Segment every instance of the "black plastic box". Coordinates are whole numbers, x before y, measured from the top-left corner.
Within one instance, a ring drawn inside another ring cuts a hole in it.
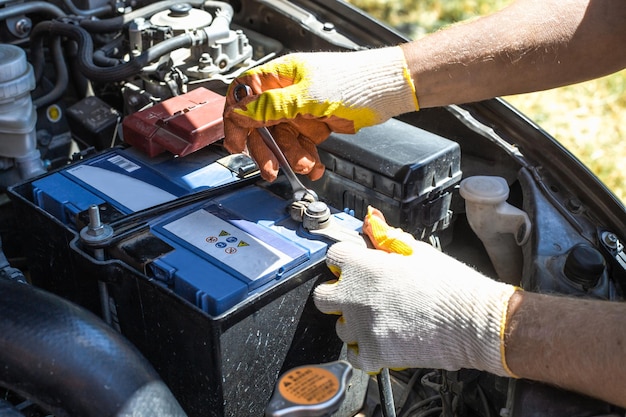
[[[99,150],[110,148],[115,144],[116,127],[120,120],[120,115],[115,109],[96,96],[86,97],[86,98],[71,106],[67,110],[68,120],[74,134],[74,139],[78,141],[83,147],[92,146]]]
[[[376,207],[384,213],[388,222],[421,238],[448,226],[450,202],[454,186],[460,181],[462,174],[460,166],[461,152],[457,143],[398,120],[391,119],[383,124],[362,129],[356,135],[333,134],[319,146],[320,158],[326,166],[326,172],[320,180],[314,182],[304,179],[308,187],[312,188],[333,207],[354,209],[356,218],[363,218],[368,205]]]

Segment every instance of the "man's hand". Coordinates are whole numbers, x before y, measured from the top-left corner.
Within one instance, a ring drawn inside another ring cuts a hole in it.
[[[228,91],[224,114],[225,146],[230,152],[242,152],[247,149],[258,164],[263,177],[271,182],[276,177],[279,165],[275,157],[265,145],[255,129],[264,126],[269,127],[295,172],[308,175],[312,179],[317,179],[325,172],[315,147],[329,136],[331,132],[354,133],[363,127],[380,123],[394,116],[418,109],[414,86],[409,74],[401,47],[390,47],[375,50],[335,53],[297,53],[284,56],[259,67],[251,69],[233,81]],[[253,93],[238,102],[233,95],[233,88],[239,84],[249,85]]]
[[[503,335],[508,302],[516,288],[490,279],[423,242],[409,241],[398,229],[388,228],[392,233],[370,234],[375,246],[380,246],[375,240],[384,235],[387,243],[391,234],[395,247],[406,248],[405,244],[410,246],[410,255],[361,248],[347,243],[337,243],[330,248],[327,255],[327,263],[339,280],[318,286],[314,293],[315,304],[323,313],[340,315],[336,327],[339,337],[349,345],[348,360],[357,367],[369,372],[377,372],[382,368],[410,368],[417,367],[456,370],[460,368],[474,368],[505,376],[511,375],[504,360]],[[379,231],[383,229],[381,221],[385,224],[381,212],[371,211],[366,218],[365,231],[372,230],[370,223],[373,219]]]

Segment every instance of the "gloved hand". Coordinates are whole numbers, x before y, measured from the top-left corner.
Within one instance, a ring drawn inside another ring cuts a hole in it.
[[[290,54],[248,71],[233,81],[227,94],[224,114],[225,148],[234,153],[243,152],[246,148],[258,164],[263,177],[270,181],[276,178],[279,166],[277,160],[254,129],[264,126],[270,126],[270,130],[295,172],[308,175],[313,180],[318,179],[324,171],[315,146],[326,139],[332,131],[342,133],[354,133],[363,127],[381,123],[391,117],[419,109],[414,88],[403,53],[399,46],[354,52],[326,52]],[[253,93],[238,103],[233,94],[233,88],[239,84],[247,84]]]
[[[494,281],[423,242],[407,242],[403,234],[399,238],[412,247],[409,256],[358,247],[347,242],[335,243],[327,253],[327,265],[339,278],[335,281],[319,285],[314,292],[314,301],[318,309],[324,313],[340,315],[336,327],[339,337],[348,344],[348,360],[356,367],[368,372],[378,372],[382,368],[432,368],[452,370],[463,368],[479,369],[503,376],[513,376],[506,364],[503,340],[508,302],[516,287]],[[382,220],[376,215],[376,221]]]

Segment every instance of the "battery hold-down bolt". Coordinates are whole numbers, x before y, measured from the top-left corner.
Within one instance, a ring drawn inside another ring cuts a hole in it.
[[[113,234],[113,229],[107,224],[103,224],[101,221],[100,214],[98,206],[94,204],[90,206],[88,210],[89,220],[89,224],[80,231],[80,237],[83,242],[89,245],[96,245],[110,238]]]

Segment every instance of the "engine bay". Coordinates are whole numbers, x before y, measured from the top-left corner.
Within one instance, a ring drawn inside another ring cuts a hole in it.
[[[96,314],[105,324],[133,345],[155,370],[188,416],[263,416],[279,376],[294,367],[342,360],[346,350],[334,332],[334,318],[317,312],[309,296],[314,286],[333,277],[324,265],[326,248],[341,237],[303,227],[302,215],[294,217],[288,181],[282,175],[272,184],[261,179],[254,161],[244,154],[231,155],[222,147],[224,97],[231,80],[248,69],[291,51],[348,51],[396,44],[406,39],[345,2],[328,0],[140,1],[81,0],[31,1],[0,1],[0,181],[4,196],[2,207],[2,278],[26,283]],[[346,236],[357,236],[369,205],[382,210],[388,221],[489,276],[531,291],[622,301],[626,282],[625,209],[602,183],[543,130],[499,98],[488,101],[413,112],[351,135],[334,134],[318,147],[326,172],[319,181],[301,180],[328,207],[327,219]],[[390,373],[399,416],[619,416],[625,412],[599,401],[531,381],[504,378],[473,370],[412,369]],[[85,395],[72,384],[43,389],[27,371],[23,380],[0,374],[6,416],[72,415],[66,398]],[[383,415],[373,377],[354,369],[336,417]],[[4,350],[21,354],[32,350],[8,339]],[[31,333],[38,327],[27,321],[16,326],[16,332]],[[67,350],[81,356],[80,344],[68,343]]]

